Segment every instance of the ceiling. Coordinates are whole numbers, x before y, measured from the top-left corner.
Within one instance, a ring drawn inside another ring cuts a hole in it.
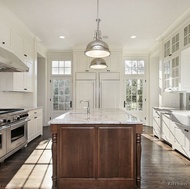
[[[103,40],[110,46],[110,49],[115,48],[124,48],[130,52],[139,50],[148,51],[155,44],[156,40],[180,15],[190,7],[190,0],[113,0],[99,0],[99,6],[100,28]],[[97,0],[0,0],[33,32],[48,49],[58,51],[71,50],[75,48],[85,48],[88,43],[93,40],[94,34],[94,30],[96,30],[97,6]],[[59,35],[64,35],[66,39],[59,39]],[[138,37],[135,39],[131,39],[132,34]]]

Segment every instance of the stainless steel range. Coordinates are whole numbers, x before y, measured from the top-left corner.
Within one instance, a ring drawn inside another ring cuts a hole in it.
[[[15,152],[23,147],[27,144],[27,124],[28,118],[27,120],[28,114],[28,110],[22,109],[0,109],[0,162],[4,161],[4,160]]]

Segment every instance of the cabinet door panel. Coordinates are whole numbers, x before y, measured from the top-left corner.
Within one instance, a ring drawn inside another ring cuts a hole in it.
[[[59,137],[60,144],[58,144],[60,149],[60,153],[59,158],[58,167],[62,168],[64,168],[59,170],[60,172],[60,177],[65,178],[91,178],[95,177],[95,166],[94,168],[95,160],[95,130],[93,127],[83,128],[78,127],[68,128],[62,128],[64,127],[60,128]]]
[[[95,81],[93,80],[90,81],[86,80],[82,80],[84,81],[77,80],[76,83],[76,108],[80,108],[78,109],[85,107],[83,106],[87,106],[87,104],[81,103],[79,102],[82,100],[89,100],[90,102],[90,107],[91,109],[95,108]]]
[[[132,158],[134,154],[134,149],[133,145],[134,141],[134,136],[133,129],[131,128],[124,128],[120,127],[114,128],[102,127],[99,129],[98,136],[98,177],[101,178],[133,178],[133,162],[136,161]]]
[[[113,81],[110,80],[106,81],[101,81],[101,85],[100,98],[100,107],[103,108],[119,108],[119,103],[120,91],[119,93],[120,89],[120,82],[118,81]]]

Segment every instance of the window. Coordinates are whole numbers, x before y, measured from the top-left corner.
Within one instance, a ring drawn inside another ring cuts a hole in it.
[[[53,110],[55,111],[64,110],[68,110],[70,109],[71,93],[71,80],[69,79],[53,79]]]
[[[127,79],[126,82],[126,93],[125,106],[126,110],[132,111],[130,110],[141,111],[143,110],[143,79]]]
[[[125,63],[125,74],[135,75],[136,74],[141,75],[139,74],[144,74],[144,65],[145,67],[144,62],[144,60],[126,60]]]
[[[71,61],[52,61],[52,75],[71,75]]]

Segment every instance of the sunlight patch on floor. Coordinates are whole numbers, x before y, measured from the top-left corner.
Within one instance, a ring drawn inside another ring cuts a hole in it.
[[[51,145],[51,141],[49,140],[44,140],[46,141],[41,141],[34,151],[32,153],[28,158],[23,165],[18,171],[6,187],[6,189],[30,189],[51,189],[52,185],[52,178],[51,180],[52,172],[52,164]]]

